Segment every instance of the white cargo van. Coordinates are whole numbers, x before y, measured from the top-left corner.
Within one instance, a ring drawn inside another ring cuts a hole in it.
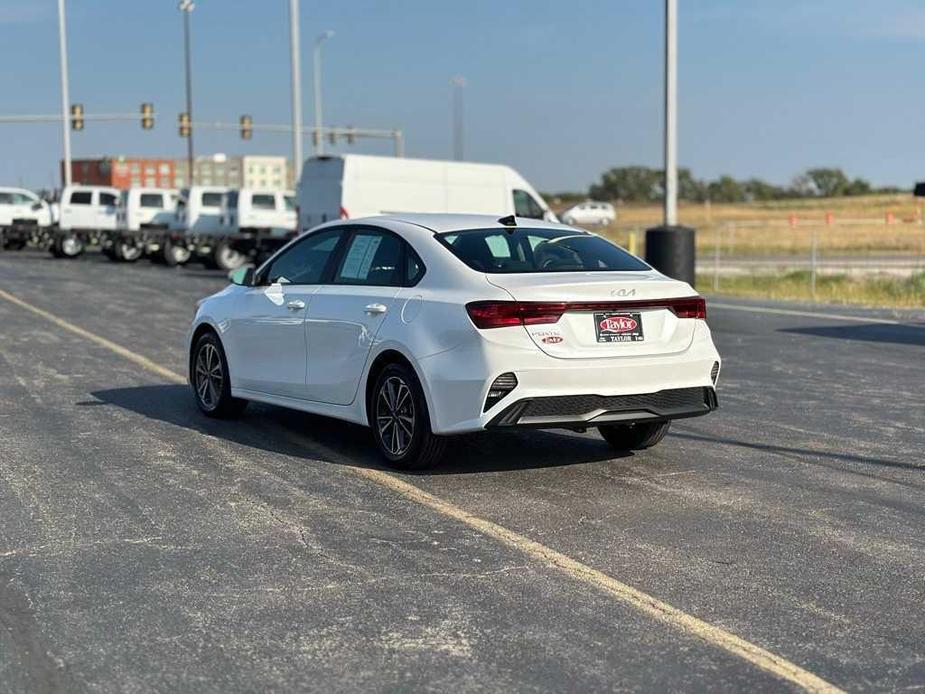
[[[74,258],[83,253],[87,246],[99,243],[104,233],[114,231],[117,227],[117,213],[121,190],[112,187],[83,185],[71,185],[63,189],[59,203],[59,213],[58,228],[51,233],[50,250],[55,257],[64,258]]]
[[[26,242],[31,239],[37,240],[52,223],[52,214],[50,206],[36,194],[26,189],[2,187],[0,191],[0,249],[18,250],[25,246]]]
[[[513,169],[503,165],[348,154],[341,156],[310,157],[303,165],[299,188],[299,223],[302,231],[332,219],[355,218],[380,214],[423,213],[483,213],[501,216],[510,215],[555,221],[555,217],[541,197],[525,179]]]

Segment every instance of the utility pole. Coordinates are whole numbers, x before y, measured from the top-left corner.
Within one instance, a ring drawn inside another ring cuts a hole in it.
[[[293,172],[294,180],[298,181],[303,162],[302,143],[302,108],[301,85],[300,20],[299,0],[290,0],[289,4],[290,18],[291,84],[293,143]]]
[[[665,53],[665,84],[664,147],[665,189],[664,212],[664,224],[671,227],[677,225],[677,110],[677,0],[666,0]]]
[[[665,27],[664,46],[665,52],[664,85],[664,217],[662,226],[647,230],[645,254],[648,263],[667,276],[684,281],[693,286],[695,282],[696,252],[694,228],[678,226],[677,203],[678,191],[677,158],[677,0],[665,0]]]
[[[67,51],[65,5],[65,0],[58,0],[58,18],[61,92],[62,106],[62,124],[64,159],[63,181],[65,186],[70,186],[72,182],[72,174],[70,132],[71,123],[69,114],[70,106]]]
[[[461,75],[457,75],[452,78],[451,83],[453,90],[453,146],[454,160],[461,161],[464,159],[464,104],[463,91],[467,84],[466,78]]]
[[[185,63],[186,110],[191,123],[193,119],[192,96],[191,60],[190,41],[190,16],[195,6],[193,0],[180,0],[178,8],[183,14]],[[191,188],[194,184],[194,154],[192,127],[187,138],[187,186]]]
[[[322,104],[321,73],[321,48],[323,43],[335,35],[333,30],[328,30],[317,37],[314,45],[313,56],[314,109],[315,123],[314,138],[315,152],[318,157],[324,154],[324,142]]]

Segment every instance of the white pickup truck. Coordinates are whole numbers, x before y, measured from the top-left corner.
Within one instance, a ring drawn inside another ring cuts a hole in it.
[[[104,236],[114,231],[117,227],[117,216],[120,194],[118,189],[105,186],[74,185],[63,188],[60,198],[58,226],[50,231],[49,249],[54,256],[60,258],[74,258],[82,254],[88,246],[100,244]]]
[[[23,188],[0,187],[0,249],[18,250],[24,247],[29,240],[38,239],[53,223],[52,211],[48,203],[32,192]]]
[[[103,252],[112,260],[134,262],[147,253],[155,257],[163,257],[161,252],[172,227],[175,223],[180,194],[176,189],[158,188],[131,188],[122,192],[117,213],[117,226],[103,246]]]

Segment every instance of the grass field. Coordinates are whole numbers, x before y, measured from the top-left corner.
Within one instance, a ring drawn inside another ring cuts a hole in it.
[[[810,275],[808,271],[798,271],[779,275],[756,275],[740,277],[722,278],[718,293],[748,297],[789,300],[815,301],[833,304],[849,304],[879,307],[908,308],[925,308],[925,272],[909,278],[889,278],[885,277],[853,278],[842,275],[824,276],[817,277],[815,298],[811,290]],[[703,291],[713,292],[712,276],[697,276],[697,287]]]
[[[679,208],[680,223],[698,229],[697,252],[713,254],[717,242],[723,255],[801,255],[809,253],[815,234],[819,253],[847,255],[856,254],[899,254],[925,257],[925,228],[922,221],[922,202],[908,194],[902,195],[825,199],[801,199],[756,203],[726,204],[681,204]],[[661,223],[660,205],[619,205],[617,223],[598,231],[624,246],[633,246],[637,252],[644,252],[642,230]]]

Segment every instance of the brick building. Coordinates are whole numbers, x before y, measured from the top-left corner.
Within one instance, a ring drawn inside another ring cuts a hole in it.
[[[134,187],[184,188],[188,186],[187,159],[171,159],[117,156],[72,160],[72,180],[76,183],[111,186],[123,189]],[[199,185],[208,185],[280,190],[294,188],[294,171],[285,157],[257,155],[231,156],[218,154],[209,156],[197,157],[194,161],[195,182]]]
[[[131,187],[159,187],[170,188],[175,187],[176,165],[175,160],[163,158],[126,157],[120,156],[72,160],[72,180],[76,183],[111,186],[124,189]]]

